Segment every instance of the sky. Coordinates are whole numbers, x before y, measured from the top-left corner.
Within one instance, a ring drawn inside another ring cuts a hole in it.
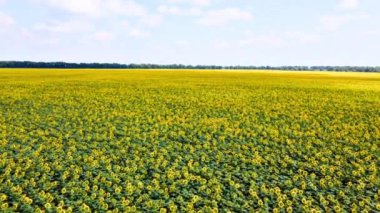
[[[268,65],[272,66],[293,65],[325,65],[380,66],[380,0],[223,0],[44,0],[0,0],[0,60],[60,61],[73,62],[146,63],[166,64],[217,65]]]

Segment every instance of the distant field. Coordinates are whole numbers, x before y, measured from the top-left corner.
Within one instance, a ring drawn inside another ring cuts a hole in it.
[[[368,212],[380,211],[380,73],[348,73],[269,71],[107,70],[74,70],[0,69],[0,211],[16,211],[77,212],[104,211],[123,212],[252,212],[256,210],[279,212],[345,211]]]

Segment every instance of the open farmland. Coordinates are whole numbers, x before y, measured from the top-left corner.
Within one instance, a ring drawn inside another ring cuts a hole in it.
[[[42,70],[2,69],[0,73],[0,211],[89,212],[93,211],[132,212],[229,212],[247,212],[258,211],[289,212],[336,211],[371,212],[380,211],[380,74],[311,72],[241,71],[223,71],[71,70]]]

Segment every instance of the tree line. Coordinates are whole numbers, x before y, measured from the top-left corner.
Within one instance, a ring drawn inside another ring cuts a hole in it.
[[[88,68],[95,69],[223,69],[232,70],[236,69],[245,70],[282,70],[305,71],[334,71],[347,72],[351,71],[358,72],[380,72],[380,66],[228,66],[206,65],[194,65],[172,64],[165,65],[155,64],[130,64],[108,63],[77,63],[55,62],[43,62],[21,61],[0,61],[0,68],[55,68],[59,69],[63,68],[78,69]]]

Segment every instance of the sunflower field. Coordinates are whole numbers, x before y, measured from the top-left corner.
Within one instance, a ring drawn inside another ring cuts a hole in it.
[[[380,74],[311,72],[259,71],[115,70],[69,70],[1,69],[0,74],[0,212],[206,212],[380,212]]]

